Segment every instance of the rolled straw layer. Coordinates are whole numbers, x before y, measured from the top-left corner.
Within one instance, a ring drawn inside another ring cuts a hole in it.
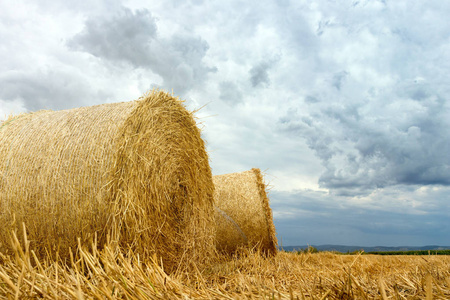
[[[214,243],[213,208],[213,189],[212,178],[205,146],[192,114],[186,110],[181,101],[162,91],[151,91],[136,101],[101,105],[61,111],[43,111],[15,116],[0,124],[0,227],[0,250],[8,251],[10,230],[20,227],[25,223],[31,245],[38,253],[57,252],[62,256],[67,255],[69,248],[76,249],[77,237],[85,244],[96,234],[100,246],[108,240],[143,255],[157,255],[163,258],[166,269],[176,267],[182,259],[201,260],[210,254]]]
[[[231,252],[242,246],[246,246],[258,248],[263,252],[270,255],[276,254],[277,250],[277,242],[275,229],[273,221],[272,213],[266,191],[266,186],[263,181],[263,177],[259,169],[253,168],[252,170],[236,173],[212,176],[215,188],[214,194],[216,209],[216,246],[218,250],[226,252]]]

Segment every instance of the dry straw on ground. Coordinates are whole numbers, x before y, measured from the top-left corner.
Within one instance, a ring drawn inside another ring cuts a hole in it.
[[[187,111],[180,100],[162,91],[154,91],[146,94],[137,101],[101,105],[61,111],[42,111],[11,117],[0,125],[0,214],[0,249],[5,252],[12,252],[9,242],[11,229],[22,230],[20,224],[25,223],[31,246],[41,257],[46,251],[68,258],[69,250],[77,248],[77,238],[81,238],[81,244],[87,244],[97,234],[99,246],[109,242],[131,250],[136,254],[150,256],[154,253],[163,258],[166,270],[177,267],[179,262],[186,260],[199,261],[210,256],[214,250],[213,189],[212,177],[204,144],[192,113]]]
[[[263,177],[259,169],[254,169],[244,172],[213,176],[213,180],[215,188],[214,196],[216,205],[221,211],[231,218],[234,222],[227,221],[216,212],[216,228],[217,230],[216,243],[218,249],[227,252],[231,252],[243,245],[253,247],[267,254],[272,255],[276,254],[277,248],[277,243],[275,229],[272,216],[272,211],[269,205],[269,200],[266,193],[266,186],[263,181]],[[236,224],[239,226],[242,231],[236,230]]]
[[[190,271],[167,275],[155,258],[144,263],[132,252],[122,253],[113,251],[107,247],[99,252],[95,244],[88,248],[80,246],[76,250],[72,260],[65,263],[52,259],[38,259],[28,247],[29,243],[26,238],[13,236],[14,255],[0,255],[0,299],[198,299],[321,299],[325,300],[370,299],[450,299],[450,256],[391,256],[361,255],[342,255],[330,253],[291,253],[279,252],[274,256],[268,258],[256,252],[244,252],[229,259],[218,262],[201,271],[194,267]]]

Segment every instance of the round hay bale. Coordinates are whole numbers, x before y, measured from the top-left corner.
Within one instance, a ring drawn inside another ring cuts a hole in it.
[[[260,169],[255,168],[244,172],[213,176],[213,180],[215,188],[214,196],[215,200],[215,205],[229,217],[234,222],[224,222],[222,217],[216,212],[216,249],[230,252],[235,250],[239,247],[245,245],[258,248],[264,253],[270,255],[276,254],[277,250],[277,242],[275,229],[273,221],[272,212],[266,192],[266,185],[264,184],[262,175]],[[246,243],[241,234],[238,234],[234,224],[237,224],[247,239]]]
[[[208,156],[193,115],[185,109],[181,101],[165,92],[155,90],[147,93],[137,101],[109,104],[59,111],[42,111],[11,117],[0,126],[0,227],[0,247],[9,252],[9,232],[25,223],[30,244],[38,253],[57,252],[63,257],[77,247],[77,238],[81,239],[82,244],[87,243],[96,235],[100,246],[108,241],[145,256],[155,254],[163,259],[165,270],[177,267],[183,260],[200,261],[214,252],[213,185]]]

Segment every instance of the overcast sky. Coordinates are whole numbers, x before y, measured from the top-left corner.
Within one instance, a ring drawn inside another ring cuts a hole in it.
[[[257,167],[266,172],[266,179],[271,185],[270,195],[279,240],[283,245],[336,244],[371,246],[427,245],[431,244],[450,245],[450,2],[438,0],[334,1],[330,0],[226,1],[108,1],[0,0],[0,119],[10,114],[43,109],[55,110],[113,102],[134,100],[153,87],[163,88],[186,100],[189,110],[203,108],[197,113],[209,151],[214,175],[242,171]]]

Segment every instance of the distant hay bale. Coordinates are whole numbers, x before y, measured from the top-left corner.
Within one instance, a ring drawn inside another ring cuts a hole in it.
[[[269,255],[274,255],[277,251],[277,242],[275,228],[273,222],[272,211],[269,205],[269,200],[266,193],[266,185],[264,184],[262,175],[260,169],[254,169],[244,172],[213,176],[213,180],[215,188],[214,196],[216,208],[216,248],[220,251],[231,252],[241,246],[247,245],[258,248],[263,252]],[[233,221],[232,222],[222,215],[224,214]],[[239,226],[240,230],[236,230],[236,226]]]
[[[48,252],[58,252],[61,257],[67,255],[69,248],[76,249],[78,236],[82,243],[88,243],[96,233],[100,245],[108,240],[126,249],[130,249],[142,255],[157,255],[163,259],[165,268],[177,267],[181,260],[200,261],[214,251],[213,186],[207,153],[192,113],[187,111],[181,101],[162,91],[153,91],[146,94],[137,101],[109,104],[59,111],[42,111],[11,117],[0,125],[0,247],[1,251],[8,251],[10,229],[21,228],[22,221],[26,224],[27,232],[32,247],[41,254]]]

